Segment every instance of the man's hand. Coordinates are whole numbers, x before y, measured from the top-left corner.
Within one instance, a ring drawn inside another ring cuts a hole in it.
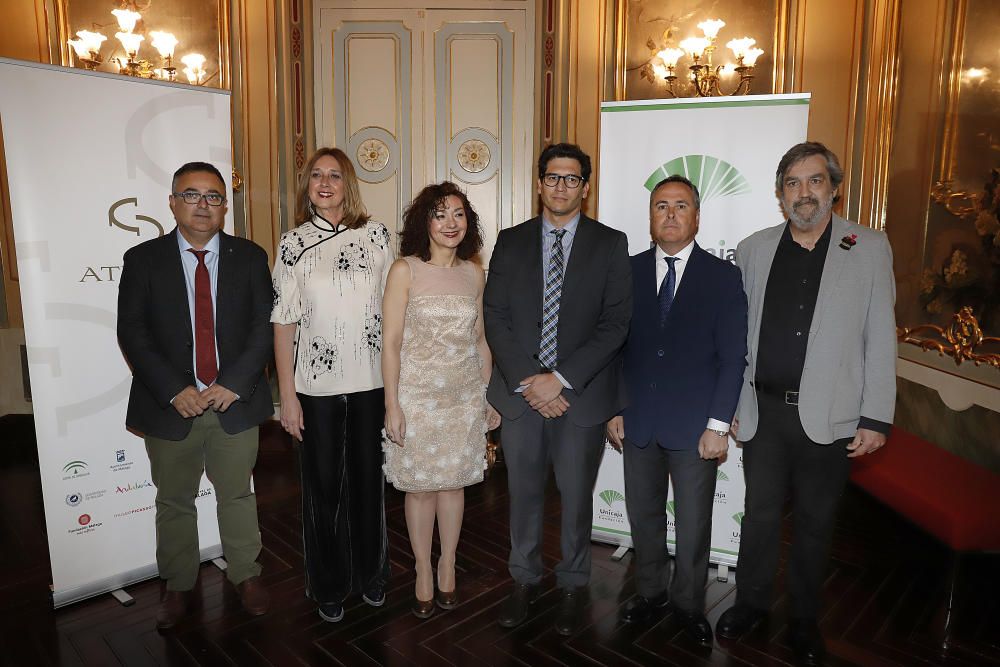
[[[529,404],[532,409],[538,410],[551,402],[560,395],[564,387],[557,377],[552,373],[540,373],[521,380],[519,384],[525,388],[521,395]]]
[[[616,416],[606,423],[606,435],[608,440],[618,452],[622,452],[623,447],[624,429],[624,421],[622,416]]]
[[[237,394],[219,384],[214,384],[201,392],[201,396],[216,412],[225,412],[232,403],[238,399]]]
[[[848,457],[853,458],[872,453],[885,445],[887,439],[885,435],[869,429],[859,428],[853,441],[847,445]]]
[[[185,388],[174,397],[172,404],[176,411],[184,418],[190,418],[201,415],[205,410],[209,408],[209,403],[197,389],[195,386],[189,386]]]
[[[562,416],[568,410],[570,405],[566,399],[563,396],[559,395],[552,401],[538,409],[539,414],[548,419],[556,418]]]
[[[706,428],[699,440],[698,448],[699,456],[704,460],[715,459],[723,460],[728,450],[728,435],[724,436],[720,436],[714,431]]]

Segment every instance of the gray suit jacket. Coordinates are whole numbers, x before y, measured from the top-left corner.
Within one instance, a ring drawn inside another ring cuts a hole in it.
[[[896,384],[896,339],[894,309],[895,291],[891,250],[885,234],[847,221],[834,214],[831,237],[810,330],[806,356],[800,384],[799,413],[804,430],[811,440],[825,444],[855,435],[860,416],[891,423],[894,415]],[[747,366],[737,412],[739,441],[748,442],[757,431],[758,420],[757,397],[752,385],[755,375],[764,296],[773,260],[785,223],[756,232],[741,242],[736,250],[736,262],[743,273],[743,282],[749,305]],[[857,235],[856,244],[847,251],[840,247],[841,239],[851,234]]]

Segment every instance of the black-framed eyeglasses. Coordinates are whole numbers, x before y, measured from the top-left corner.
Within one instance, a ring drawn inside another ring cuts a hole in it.
[[[172,195],[180,198],[186,203],[190,205],[198,205],[203,198],[209,206],[216,207],[222,205],[226,200],[224,195],[217,193],[210,193],[204,194],[194,191],[186,191],[182,192],[173,192]]]
[[[554,188],[558,186],[559,181],[562,180],[568,189],[577,189],[585,181],[582,177],[574,174],[562,175],[554,173],[545,173],[542,178],[542,182],[548,187]]]

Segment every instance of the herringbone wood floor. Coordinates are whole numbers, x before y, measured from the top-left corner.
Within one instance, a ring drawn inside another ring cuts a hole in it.
[[[505,564],[508,545],[505,469],[500,464],[486,482],[468,490],[465,526],[459,552],[460,607],[422,622],[409,614],[413,577],[400,495],[391,489],[386,497],[393,571],[386,606],[376,609],[352,599],[343,623],[323,623],[303,593],[298,481],[294,450],[279,430],[265,430],[256,475],[264,549],[264,578],[273,596],[272,612],[255,619],[242,612],[235,593],[215,566],[203,566],[197,590],[199,605],[189,620],[167,635],[153,628],[160,585],[153,580],[129,588],[137,602],[127,609],[106,595],[53,612],[48,595],[50,575],[31,418],[0,417],[0,664],[7,665],[467,665],[785,665],[793,659],[785,641],[785,604],[779,594],[769,621],[739,642],[719,642],[710,650],[688,643],[669,613],[649,628],[622,625],[617,614],[632,592],[629,555],[619,562],[610,561],[611,547],[595,545],[586,628],[567,640],[551,630],[552,612],[557,600],[553,577],[546,578],[546,591],[526,624],[510,632],[495,625],[496,612],[510,585]],[[963,562],[948,652],[940,650],[950,553],[852,486],[845,494],[825,596],[824,628],[832,665],[1000,665],[1000,580],[997,557],[971,556]],[[547,506],[546,565],[552,567],[558,559],[558,496],[553,488]],[[712,623],[733,602],[734,583],[708,582],[708,615]]]

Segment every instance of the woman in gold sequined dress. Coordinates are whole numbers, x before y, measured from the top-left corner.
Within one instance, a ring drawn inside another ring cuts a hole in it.
[[[405,515],[415,561],[416,581],[413,613],[422,619],[432,616],[435,603],[446,610],[456,606],[455,556],[464,510],[464,487],[482,481],[485,465],[486,431],[499,425],[499,415],[484,400],[491,369],[491,358],[483,331],[482,300],[485,278],[481,267],[470,260],[482,246],[477,216],[464,193],[451,182],[426,186],[405,211],[400,256],[390,269],[383,301],[383,373],[386,413],[385,471],[387,480],[406,494]],[[436,519],[442,549],[437,568],[437,596],[431,562],[431,546]]]

